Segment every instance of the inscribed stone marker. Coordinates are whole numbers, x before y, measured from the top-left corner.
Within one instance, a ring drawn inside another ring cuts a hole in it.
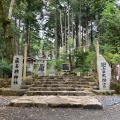
[[[22,79],[22,68],[23,60],[23,56],[17,55],[18,56],[14,56],[13,65],[12,78],[11,85],[11,89],[14,90],[19,90],[21,85]]]
[[[97,40],[96,46],[97,60],[97,69],[98,73],[99,87],[100,90],[109,90],[110,89],[110,85],[111,73],[111,68],[108,63],[104,58],[103,56],[99,54],[99,43]]]
[[[98,73],[99,85],[99,89],[102,90],[109,90],[110,89],[110,85],[111,73],[111,68],[108,63],[108,61],[107,63],[103,56],[99,54],[97,57],[97,65]]]

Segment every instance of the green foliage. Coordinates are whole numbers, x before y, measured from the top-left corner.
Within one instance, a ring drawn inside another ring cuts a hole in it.
[[[96,53],[94,52],[79,52],[76,54],[77,62],[77,67],[76,71],[79,72],[86,72],[90,70],[91,68],[91,70],[96,68]]]
[[[47,67],[49,70],[51,66],[55,66],[56,64],[56,60],[49,60],[51,61],[47,61]]]
[[[82,68],[76,68],[76,72],[82,72],[82,73],[90,71],[89,70],[89,68],[82,67],[84,68],[80,67]]]
[[[100,52],[104,57],[105,59],[109,64],[112,68],[112,71],[114,71],[114,65],[120,63],[120,54],[115,52],[115,46],[106,44],[103,46],[101,44],[100,48]]]
[[[88,57],[87,55],[87,60],[86,60],[90,69],[96,69],[97,65],[97,61],[96,52],[89,52]]]
[[[2,78],[11,76],[12,72],[12,65],[5,61],[0,61],[0,77]]]
[[[115,53],[115,47],[113,45],[103,44],[105,45],[100,45],[100,52],[101,54],[108,53]]]
[[[120,54],[115,53],[117,54],[111,54],[113,53],[106,52],[104,55],[104,56],[106,60],[111,66],[114,71],[114,65],[120,63]]]
[[[64,60],[60,58],[56,60],[56,64],[55,67],[57,70],[61,70],[62,66],[62,63],[64,63]]]
[[[21,54],[23,54],[23,40],[26,40],[28,37],[28,56],[33,56],[37,54],[39,54],[40,49],[44,48],[44,53],[53,54],[55,54],[56,48],[59,52],[59,50],[58,50],[61,45],[60,16],[60,11],[61,9],[62,24],[64,36],[64,40],[63,41],[67,43],[67,49],[69,45],[72,49],[73,46],[73,40],[77,38],[79,37],[78,34],[78,30],[77,26],[79,26],[79,21],[80,21],[81,25],[81,28],[84,28],[82,32],[86,31],[86,19],[88,15],[88,23],[93,22],[94,24],[93,28],[98,28],[100,41],[104,46],[106,44],[111,45],[112,43],[113,48],[109,47],[106,47],[106,49],[104,49],[103,54],[108,57],[109,61],[110,61],[112,55],[111,54],[115,53],[120,54],[120,11],[113,3],[115,0],[80,0],[46,0],[48,1],[42,0],[33,0],[31,3],[31,0],[16,0],[13,9],[12,21],[11,23],[12,27],[10,29],[12,35],[14,34],[15,39],[14,37],[15,43],[13,46],[14,46],[18,47],[20,55]],[[94,52],[89,53],[85,52],[87,53],[81,53],[76,55],[77,59],[77,66],[81,68],[83,72],[84,71],[88,71],[86,70],[91,67],[92,69],[96,67],[96,61],[95,63],[96,57],[96,56]],[[72,38],[72,32],[73,30],[73,39],[71,38],[70,39],[66,41],[65,38],[65,31],[66,33],[66,38],[68,38],[68,10],[69,8],[70,20],[70,28],[71,36]],[[3,54],[0,54],[0,58],[4,59],[5,55],[5,43],[0,43],[0,52]],[[8,14],[8,12],[11,0],[5,0],[4,7],[5,7],[6,17]],[[56,69],[61,68],[63,62],[64,61],[59,59],[55,62],[56,64]],[[58,40],[54,42],[49,42],[55,40],[55,28],[57,28],[57,36]],[[94,51],[94,46],[90,45],[90,51]],[[112,63],[115,63],[116,59],[120,57],[115,56],[114,60],[112,60]],[[97,29],[93,31],[93,37],[95,36],[97,32],[96,33]],[[51,64],[55,66],[53,62],[51,61],[52,62],[47,64],[50,66]],[[0,28],[0,36],[3,36],[3,31],[2,33]],[[84,33],[81,34],[83,34],[82,38],[84,43]],[[58,43],[55,50],[55,44],[58,42]],[[97,24],[100,19],[99,27]],[[44,39],[44,43],[41,42],[42,39]],[[72,22],[74,26],[72,30]],[[77,20],[79,19],[77,18],[81,18],[81,20]],[[56,14],[57,12],[57,16],[56,18]],[[109,50],[105,50],[108,49],[109,48]],[[73,14],[73,19],[72,17]]]
[[[115,90],[116,95],[117,94],[120,94],[120,83],[111,82],[111,89]]]
[[[40,49],[39,45],[34,43],[33,48],[33,49],[38,50]]]
[[[33,73],[36,73],[39,67],[39,64],[34,64]]]
[[[116,93],[116,94],[120,94],[120,83],[116,83],[114,88]]]
[[[105,45],[105,44],[110,45],[112,45],[114,48],[114,53],[118,53],[120,52],[119,48],[120,42],[120,36],[119,38],[120,34],[119,32],[120,30],[120,9],[117,9],[113,3],[109,3],[104,10],[102,14],[102,18],[99,23],[99,32],[100,44]]]
[[[77,62],[77,66],[80,67],[88,66],[86,59],[89,53],[87,52],[77,52],[76,55]]]

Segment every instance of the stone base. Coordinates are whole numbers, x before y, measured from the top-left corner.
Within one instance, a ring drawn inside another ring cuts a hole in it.
[[[53,73],[50,73],[49,76],[57,76]]]
[[[51,95],[53,96],[24,96],[14,100],[9,103],[10,106],[19,107],[68,107],[66,108],[73,107],[81,107],[87,109],[101,109],[103,108],[101,103],[94,97],[86,96],[55,96]]]
[[[93,90],[94,93],[102,95],[110,95],[115,94],[115,90]]]
[[[7,96],[23,96],[27,90],[26,89],[16,90],[12,90],[9,88],[1,88],[0,91],[0,95]]]

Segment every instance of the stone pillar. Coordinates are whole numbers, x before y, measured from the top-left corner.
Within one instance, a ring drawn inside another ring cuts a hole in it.
[[[102,90],[109,90],[110,88],[111,73],[111,68],[108,63],[107,61],[106,63],[106,61],[102,55],[98,55],[97,60],[98,75],[99,83],[99,89]]]
[[[23,60],[23,56],[17,55],[18,56],[14,56],[13,65],[12,78],[11,85],[11,89],[14,90],[19,90],[21,85],[22,79],[22,68]]]
[[[38,72],[38,76],[46,76],[47,63],[46,59],[42,60],[40,60],[38,70],[37,74]]]
[[[109,90],[110,88],[111,73],[111,68],[108,63],[104,58],[103,56],[99,54],[99,43],[97,40],[96,47],[97,63],[97,69],[99,84],[99,89],[102,90]]]

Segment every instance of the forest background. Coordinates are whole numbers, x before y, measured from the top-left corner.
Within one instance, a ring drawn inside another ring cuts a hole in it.
[[[96,69],[96,54],[95,47],[96,41],[99,41],[100,47],[100,52],[105,58],[109,63],[114,73],[114,65],[120,62],[120,4],[118,0],[98,0],[100,1],[92,0],[0,0],[0,72],[4,77],[3,72],[7,75],[11,72],[12,68],[12,60],[14,55],[24,55],[24,44],[27,43],[28,45],[27,56],[35,58],[42,52],[43,56],[44,55],[48,54],[52,60],[48,64],[48,66],[53,65],[58,71],[61,67],[61,64],[64,63],[69,62],[71,66],[72,70],[83,72]]]

